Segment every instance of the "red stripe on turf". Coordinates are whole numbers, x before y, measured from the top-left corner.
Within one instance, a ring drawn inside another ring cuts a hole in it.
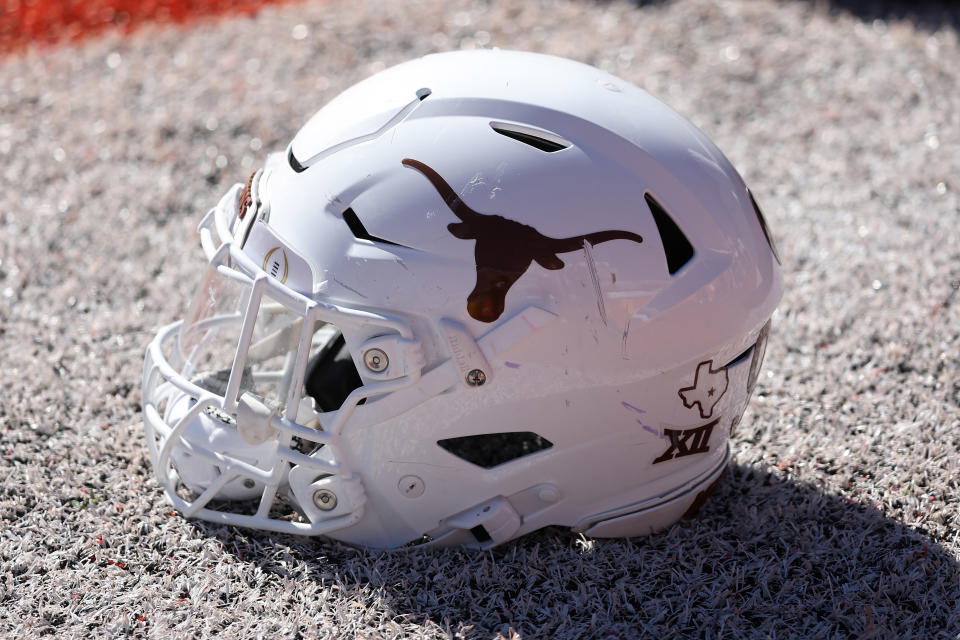
[[[196,18],[231,13],[253,15],[262,5],[285,3],[293,0],[0,0],[0,54],[22,49],[32,42],[52,43],[77,40],[107,29],[118,28],[128,32],[147,22],[185,23]]]

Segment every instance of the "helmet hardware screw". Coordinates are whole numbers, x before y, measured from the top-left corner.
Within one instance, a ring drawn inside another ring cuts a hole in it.
[[[371,348],[364,353],[364,362],[367,368],[372,371],[377,373],[382,372],[387,369],[389,362],[388,357],[384,351],[378,348]]]
[[[425,490],[425,485],[423,480],[419,477],[415,475],[408,475],[403,477],[399,480],[398,487],[401,494],[408,498],[416,498],[422,496]]]
[[[472,386],[482,386],[486,381],[486,374],[482,370],[478,369],[474,369],[467,373],[466,378],[467,383]]]
[[[329,511],[335,508],[337,504],[337,498],[335,494],[328,489],[317,489],[313,495],[313,502],[318,509],[325,511]]]
[[[255,484],[254,480],[250,478],[247,478],[243,480],[243,486],[248,489],[250,489],[254,488]]]

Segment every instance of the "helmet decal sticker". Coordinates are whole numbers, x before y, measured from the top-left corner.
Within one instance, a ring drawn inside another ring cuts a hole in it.
[[[726,366],[716,370],[712,368],[712,359],[698,364],[695,376],[694,386],[681,388],[678,393],[685,407],[689,408],[698,407],[701,418],[707,419],[712,416],[714,408],[726,391],[728,386],[728,375]]]
[[[285,284],[289,274],[289,264],[286,253],[280,246],[271,249],[267,252],[263,260],[262,269],[283,284]]]
[[[720,422],[718,418],[702,426],[684,430],[674,429],[665,429],[663,434],[669,438],[669,448],[651,463],[656,464],[676,458],[709,452],[709,440],[713,427]]]
[[[475,255],[477,274],[476,285],[467,298],[467,309],[470,316],[481,322],[494,322],[504,312],[506,296],[510,288],[526,271],[534,260],[545,269],[558,270],[566,266],[557,254],[583,250],[585,242],[594,245],[616,239],[624,239],[639,243],[643,241],[641,236],[633,232],[618,230],[601,231],[567,238],[552,238],[544,235],[531,226],[497,215],[479,213],[470,208],[438,173],[422,162],[407,158],[401,163],[420,172],[428,179],[460,222],[448,224],[447,228],[452,235],[463,240],[476,240]]]

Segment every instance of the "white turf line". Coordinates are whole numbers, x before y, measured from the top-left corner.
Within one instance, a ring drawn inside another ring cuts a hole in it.
[[[919,20],[872,14],[867,2],[829,12],[830,2],[738,0],[649,3],[507,2],[490,6],[460,2],[380,3],[372,0],[295,5],[185,30],[158,28],[0,61],[0,551],[0,636],[102,637],[109,634],[163,637],[510,637],[512,627],[522,638],[771,637],[956,638],[960,632],[960,540],[957,532],[960,435],[960,301],[950,283],[960,279],[960,75],[956,9],[938,24],[945,5],[922,3]],[[549,51],[598,64],[647,88],[702,126],[740,169],[765,210],[785,260],[787,285],[758,392],[739,429],[731,471],[698,517],[644,540],[592,541],[551,529],[485,555],[453,551],[370,554],[329,543],[192,524],[170,514],[151,478],[138,422],[139,380],[143,349],[156,328],[181,314],[203,263],[194,230],[202,212],[339,90],[380,68],[429,51],[478,45]]]

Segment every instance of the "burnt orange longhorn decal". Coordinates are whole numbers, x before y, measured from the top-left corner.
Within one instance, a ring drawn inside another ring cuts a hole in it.
[[[428,179],[460,222],[448,224],[447,228],[452,235],[463,240],[476,240],[475,257],[477,273],[476,285],[467,298],[467,309],[470,316],[481,322],[492,322],[499,318],[505,307],[505,298],[510,288],[526,271],[534,260],[545,269],[558,270],[565,266],[557,254],[571,252],[584,248],[584,242],[593,245],[617,239],[623,239],[641,243],[642,236],[628,231],[614,230],[602,231],[561,239],[547,237],[532,227],[498,215],[482,214],[471,209],[436,171],[419,161],[407,158],[402,161],[403,165],[417,170]]]

